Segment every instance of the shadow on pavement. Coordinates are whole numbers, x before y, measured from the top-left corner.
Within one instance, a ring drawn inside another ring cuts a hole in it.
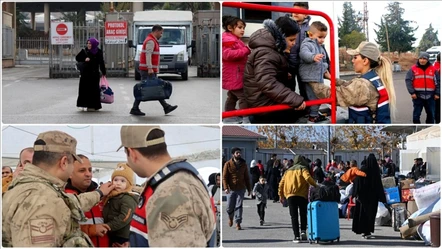
[[[376,237],[371,239],[367,239],[363,241],[364,246],[378,246],[385,247],[389,246],[400,247],[414,247],[419,246],[419,244],[416,240],[416,243],[411,245],[409,240],[397,241],[397,237],[387,236],[373,235]],[[339,244],[346,245],[361,245],[361,240],[347,240],[343,241],[340,241]],[[424,241],[419,241],[422,242],[421,246],[424,246]],[[360,235],[354,235],[357,236],[362,236]]]
[[[231,240],[227,240],[223,239],[222,241],[223,245],[224,246],[229,243],[254,243],[252,244],[267,243],[284,242],[288,241],[287,240],[273,239],[249,239]]]

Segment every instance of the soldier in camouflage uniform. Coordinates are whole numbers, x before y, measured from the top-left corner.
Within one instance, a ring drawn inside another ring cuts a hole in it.
[[[213,246],[216,239],[215,224],[215,216],[213,205],[206,186],[196,170],[184,160],[173,160],[168,153],[163,130],[158,126],[123,126],[121,130],[121,138],[122,144],[120,148],[124,147],[127,157],[128,164],[138,176],[148,178],[144,189],[140,196],[138,207],[135,211],[131,225],[130,247],[200,247]]]
[[[76,154],[76,139],[65,133],[58,131],[50,131],[39,134],[34,144],[34,154],[32,160],[33,164],[28,163],[21,174],[13,180],[7,192],[3,195],[2,212],[2,246],[8,247],[92,247],[91,239],[80,230],[79,222],[86,220],[83,212],[91,209],[102,197],[110,192],[113,187],[108,184],[99,190],[79,195],[65,194],[63,188],[72,172],[74,160],[83,161]]]

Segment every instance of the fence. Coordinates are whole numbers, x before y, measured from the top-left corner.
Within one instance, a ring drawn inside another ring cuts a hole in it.
[[[129,50],[126,44],[114,45],[104,45],[104,27],[100,25],[92,26],[87,26],[75,24],[73,32],[74,38],[74,44],[70,45],[55,45],[51,44],[49,38],[25,38],[21,37],[17,38],[16,47],[18,48],[16,53],[16,64],[40,64],[49,66],[49,78],[66,78],[79,77],[79,72],[75,69],[76,61],[75,56],[87,45],[87,40],[91,37],[95,37],[100,43],[99,47],[103,51],[107,74],[108,77],[128,77],[129,72],[128,67],[128,54]],[[3,41],[3,54],[5,54],[5,39],[6,34],[4,28],[4,32]]]
[[[13,38],[14,40],[13,33],[13,29],[9,27],[3,27],[2,30],[2,58],[9,59],[9,58],[13,58]]]
[[[196,42],[196,62],[198,67],[197,76],[200,77],[220,77],[220,28],[219,24],[207,22],[202,25],[198,25],[195,30],[197,39]]]
[[[16,41],[16,48],[17,46],[16,55],[16,64],[49,64],[49,42],[48,38],[44,37],[36,38],[28,38],[18,37]]]

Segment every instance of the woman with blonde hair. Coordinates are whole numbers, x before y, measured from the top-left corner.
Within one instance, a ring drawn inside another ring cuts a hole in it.
[[[382,56],[376,44],[364,41],[356,49],[347,51],[348,54],[353,56],[352,62],[356,73],[360,73],[362,75],[346,84],[351,84],[355,81],[362,83],[369,81],[377,90],[369,89],[369,92],[361,93],[355,92],[352,97],[357,98],[364,95],[365,102],[357,106],[353,105],[349,106],[349,123],[391,123],[391,117],[394,116],[396,100],[395,92],[392,75],[391,62],[388,58]],[[338,95],[338,102],[339,100],[339,93]]]

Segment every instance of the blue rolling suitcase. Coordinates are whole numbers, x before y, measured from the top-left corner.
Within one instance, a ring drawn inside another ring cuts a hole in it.
[[[321,241],[329,241],[333,242],[335,240],[339,241],[340,237],[339,216],[338,206],[336,202],[331,202],[315,201],[308,204],[308,210],[307,214],[308,224],[308,237],[310,244],[314,242],[318,243]]]

